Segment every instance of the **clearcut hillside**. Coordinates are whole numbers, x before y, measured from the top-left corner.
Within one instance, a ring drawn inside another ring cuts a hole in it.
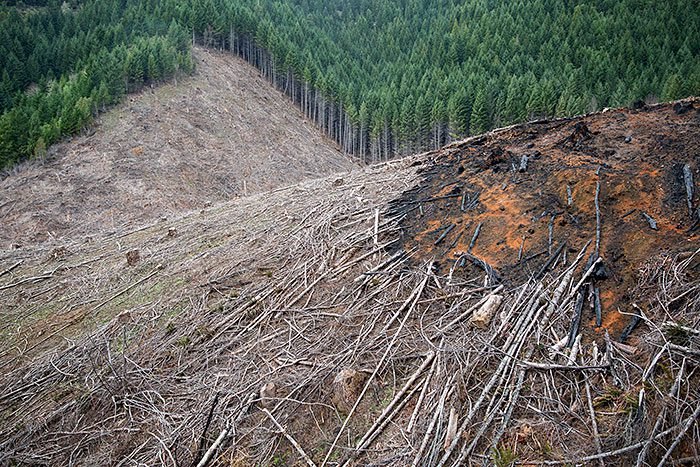
[[[279,92],[273,89],[254,68],[232,55],[204,49],[194,49],[197,70],[194,75],[178,82],[146,89],[99,117],[92,132],[52,147],[47,162],[31,161],[12,170],[0,183],[0,250],[55,238],[95,236],[100,232],[120,231],[147,222],[238,197],[357,167],[357,163],[345,156]]]
[[[615,465],[695,465],[700,455],[700,220],[699,216],[700,100],[691,99],[669,104],[608,111],[568,119],[535,122],[497,130],[428,153],[238,198],[115,234],[57,239],[0,254],[0,465],[306,465],[310,466]]]

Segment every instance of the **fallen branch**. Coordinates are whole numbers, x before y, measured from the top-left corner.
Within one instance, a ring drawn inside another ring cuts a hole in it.
[[[241,408],[233,424],[229,419],[226,423],[225,427],[221,432],[210,448],[206,452],[196,467],[206,467],[212,459],[220,446],[229,435],[235,431],[235,424],[239,422],[245,415],[248,411],[251,405],[253,404],[257,397],[257,393],[251,393],[246,402]]]
[[[9,273],[22,264],[23,264],[24,260],[21,260],[11,266],[7,269],[1,272],[0,273],[0,277],[1,277]]]
[[[662,458],[658,463],[658,467],[662,467],[664,465],[687,432],[696,421],[700,415],[700,404],[699,402],[693,413],[686,421],[683,425],[681,430],[676,437],[671,445],[667,450]]]
[[[5,290],[19,286],[29,282],[36,282],[49,279],[53,277],[53,273],[44,275],[26,278],[10,284],[0,287],[0,291]]]
[[[143,278],[136,282],[130,285],[123,289],[104,301],[97,305],[92,311],[95,312],[107,304],[111,301],[115,299],[141,284],[157,274],[160,271],[165,268],[162,264],[158,264],[154,270],[149,274]]]
[[[603,365],[590,365],[578,366],[570,365],[550,364],[527,361],[519,361],[517,365],[528,369],[549,371],[548,370],[574,371],[591,370],[607,370],[610,366],[609,364]]]
[[[281,432],[284,437],[289,441],[299,454],[304,460],[309,467],[318,467],[299,444],[286,430],[265,407],[262,411],[273,423]]]
[[[228,424],[221,432],[210,448],[206,452],[200,461],[197,465],[197,467],[206,467],[218,449],[219,447],[228,436],[231,431],[232,427]]]
[[[435,357],[435,352],[431,351],[427,356],[421,365],[413,374],[383,411],[375,422],[357,444],[355,455],[367,447],[371,442],[383,429],[386,425],[397,413],[391,413],[394,408],[401,400],[415,382],[432,361]]]
[[[371,375],[368,379],[353,406],[346,417],[328,451],[321,465],[324,467],[329,460],[341,436],[371,385],[374,379],[380,370],[397,340],[415,306],[417,301],[421,295],[431,275],[433,261],[430,261],[427,267],[425,277],[419,286],[410,305],[406,307],[407,310],[399,326]]]
[[[599,454],[573,459],[557,460],[537,461],[518,462],[517,465],[574,465],[620,455],[639,449],[647,443],[647,440],[618,449]],[[653,439],[657,440],[669,434],[674,431],[676,427],[674,426],[656,435]]]

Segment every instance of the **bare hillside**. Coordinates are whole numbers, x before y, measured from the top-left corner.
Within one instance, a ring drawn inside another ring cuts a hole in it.
[[[97,236],[89,243],[78,237],[0,253],[0,418],[0,464],[69,465],[306,465],[310,466],[619,465],[696,465],[700,455],[700,224],[699,212],[700,100],[688,101],[515,126],[452,144],[442,150],[261,193],[116,234]]]
[[[146,90],[99,118],[93,134],[52,147],[50,161],[44,164],[31,163],[0,182],[0,248],[57,237],[94,234],[99,231],[118,231],[134,224],[201,207],[247,193],[253,193],[356,167],[353,161],[341,154],[333,142],[322,136],[284,96],[259,77],[257,71],[235,56],[196,49],[197,70],[195,75],[180,82]]]

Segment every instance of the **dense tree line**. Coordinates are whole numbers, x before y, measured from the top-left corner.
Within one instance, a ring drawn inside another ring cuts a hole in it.
[[[81,2],[73,9],[66,3],[48,2],[40,8],[23,11],[13,7],[0,10],[0,109],[0,169],[32,155],[40,155],[63,135],[76,133],[88,125],[99,111],[119,101],[125,94],[146,84],[167,79],[179,71],[190,72],[193,66],[190,54],[190,33],[174,21],[168,22],[157,11],[159,1],[102,0]]]
[[[534,118],[574,115],[610,106],[622,106],[639,99],[669,100],[700,93],[700,3],[683,1],[657,2],[642,0],[520,0],[504,2],[489,0],[410,0],[399,2],[368,0],[189,0],[167,0],[165,12],[197,33],[198,41],[234,50],[259,67],[262,72],[347,150],[371,161],[442,145],[451,139]]]
[[[441,146],[452,139],[528,119],[572,115],[642,99],[668,100],[700,93],[700,3],[684,1],[655,2],[644,0],[520,0],[501,2],[490,0],[407,0],[399,2],[370,0],[89,0],[64,3],[48,0],[45,6],[20,13],[11,8],[0,10],[0,107],[5,113],[0,121],[0,164],[25,156],[88,123],[96,111],[145,82],[165,79],[177,70],[191,68],[188,47],[193,39],[205,45],[231,50],[252,63],[345,150],[370,161]]]

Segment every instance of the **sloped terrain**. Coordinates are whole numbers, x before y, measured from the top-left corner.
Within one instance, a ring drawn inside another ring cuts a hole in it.
[[[599,298],[605,328],[621,333],[626,321],[616,310],[632,312],[632,304],[640,298],[635,290],[637,269],[658,252],[675,253],[697,246],[700,233],[700,214],[695,203],[688,201],[687,180],[694,185],[700,168],[700,143],[696,135],[700,118],[697,108],[687,102],[652,110],[623,110],[599,114],[595,118],[536,123],[499,131],[490,138],[476,138],[449,146],[437,154],[422,174],[422,183],[394,203],[396,215],[407,213],[402,225],[408,233],[400,247],[405,249],[414,248],[420,258],[438,257],[446,269],[458,263],[458,272],[466,266],[469,275],[484,267],[481,260],[509,282],[521,282],[532,276],[541,277],[558,260],[575,255],[588,240],[592,241],[590,252],[605,259]]]
[[[512,127],[467,140],[434,152],[251,196],[115,234],[50,242],[0,255],[1,331],[0,462],[33,464],[264,465],[416,465],[521,464],[690,465],[698,461],[700,330],[700,233],[698,227],[699,100]],[[520,172],[521,155],[532,156]]]
[[[94,133],[56,146],[48,162],[28,165],[0,181],[0,249],[65,236],[91,235],[97,231],[119,231],[141,223],[230,199],[237,196],[264,191],[303,180],[357,167],[356,163],[341,153],[333,142],[322,135],[282,94],[275,90],[250,66],[229,54],[194,49],[197,68],[195,75],[175,84],[168,84],[144,91],[99,118]]]

